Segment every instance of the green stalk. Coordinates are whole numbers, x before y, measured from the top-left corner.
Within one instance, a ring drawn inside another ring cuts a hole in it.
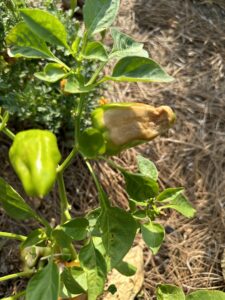
[[[64,161],[59,167],[58,165],[57,172],[57,173],[64,172],[66,168],[70,165],[72,161],[78,152],[78,150],[74,147],[70,153]]]
[[[0,282],[8,280],[17,278],[22,277],[28,277],[34,273],[34,271],[30,271],[28,272],[21,272],[13,274],[5,275],[7,276],[0,277]]]
[[[100,73],[108,62],[109,61],[105,61],[103,62],[102,62],[93,75],[86,85],[87,86],[91,85],[95,82],[98,77]]]
[[[67,221],[71,219],[71,216],[69,211],[71,207],[69,204],[66,193],[64,181],[63,177],[63,173],[61,172],[59,173],[58,174],[57,181],[58,185],[59,193],[61,208],[61,224],[62,224]]]
[[[5,128],[2,129],[2,132],[6,135],[12,140],[14,140],[15,136],[12,131],[5,127]]]
[[[98,193],[100,203],[102,208],[105,209],[109,208],[110,207],[110,203],[97,177],[89,161],[85,160],[86,164],[95,183]]]
[[[11,239],[15,239],[21,241],[21,242],[25,241],[27,237],[22,235],[12,233],[8,232],[0,232],[0,237],[5,238]]]
[[[123,173],[123,172],[127,172],[128,171],[124,168],[118,165],[113,161],[102,156],[100,156],[101,159],[105,161],[114,169],[118,170]]]
[[[23,292],[20,292],[15,295],[5,298],[1,298],[0,300],[15,300],[20,298],[20,297],[25,295],[26,293],[26,291],[21,291]]]
[[[75,122],[75,142],[76,148],[78,148],[78,144],[80,133],[80,128],[81,118],[84,106],[85,99],[85,95],[84,94],[80,94],[80,100],[78,104],[77,112]]]

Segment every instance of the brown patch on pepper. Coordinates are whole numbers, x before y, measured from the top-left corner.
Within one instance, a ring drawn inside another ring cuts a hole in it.
[[[133,105],[125,107],[116,107],[112,109],[105,111],[104,116],[104,122],[106,127],[109,131],[110,138],[115,145],[123,145],[131,142],[137,140],[144,141],[148,141],[154,138],[160,134],[166,131],[171,126],[175,119],[175,115],[170,107],[166,106],[161,106],[157,108],[149,105],[138,103],[134,103]]]

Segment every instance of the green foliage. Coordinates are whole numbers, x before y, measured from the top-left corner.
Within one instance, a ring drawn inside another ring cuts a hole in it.
[[[225,298],[225,293],[220,291],[214,291],[204,290],[196,291],[191,293],[186,296],[185,295],[182,289],[173,285],[167,285],[169,284],[165,285],[159,285],[157,289],[157,300],[224,300]]]
[[[50,261],[47,266],[33,276],[29,282],[26,291],[26,300],[55,300],[58,298],[59,288],[59,271],[57,265],[51,261]]]

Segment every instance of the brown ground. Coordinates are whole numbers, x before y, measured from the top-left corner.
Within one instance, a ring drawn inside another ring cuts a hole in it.
[[[225,121],[225,82],[224,78],[225,64],[225,5],[223,0],[213,1],[169,0],[122,0],[121,10],[118,24],[124,32],[133,36],[139,41],[144,42],[152,57],[160,63],[177,80],[173,83],[160,85],[152,84],[133,84],[113,85],[109,92],[110,98],[114,101],[138,101],[158,105],[169,104],[177,113],[177,123],[167,136],[162,137],[138,150],[154,161],[160,171],[160,180],[162,187],[175,186],[184,186],[190,199],[197,210],[196,218],[188,220],[173,212],[162,221],[169,232],[161,249],[155,257],[151,257],[146,248],[145,255],[145,284],[138,299],[154,299],[155,288],[158,283],[170,283],[181,285],[186,292],[201,288],[218,289],[225,290],[225,285],[221,271],[220,262],[225,243]],[[95,190],[82,163],[79,158],[67,172],[67,186],[74,209],[74,213],[78,215],[97,204]],[[120,177],[104,165],[96,167],[105,186],[113,197],[114,204],[126,206],[126,200],[122,187],[123,183]],[[0,273],[5,274],[19,268],[14,243],[0,240]],[[10,220],[1,212],[0,228],[24,234],[31,228],[36,224],[20,224]],[[56,194],[52,193],[47,200],[39,206],[39,211],[51,219],[58,215]],[[1,158],[1,176],[17,187],[16,179],[5,159]],[[23,283],[19,280],[14,282],[0,285],[0,297],[10,294],[12,290],[20,288]],[[125,152],[123,156],[117,159],[119,163],[135,168],[135,150]],[[7,152],[7,144],[2,144],[1,148],[2,158]]]

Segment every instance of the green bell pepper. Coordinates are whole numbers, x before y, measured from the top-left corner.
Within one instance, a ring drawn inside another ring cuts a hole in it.
[[[57,169],[58,164],[61,159],[61,155],[58,148],[56,138],[54,134],[49,131],[45,130],[39,130],[35,129],[20,132],[16,135],[12,145],[9,151],[9,155],[10,161],[14,169],[21,181],[26,192],[30,196],[35,196],[42,197],[46,195],[51,190],[56,179],[57,173],[56,169]]]
[[[92,124],[93,128],[101,133],[105,142],[104,148],[105,146],[104,154],[109,155],[115,155],[128,148],[144,143],[153,139],[167,130],[175,122],[175,115],[171,108],[167,106],[154,107],[146,104],[138,103],[113,103],[111,104],[107,104],[97,108],[92,112]]]

